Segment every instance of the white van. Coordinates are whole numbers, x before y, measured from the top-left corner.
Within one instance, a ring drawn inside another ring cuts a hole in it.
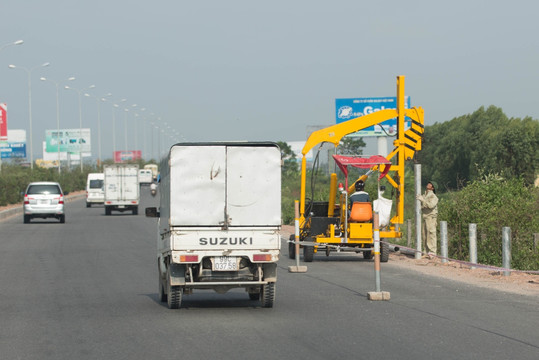
[[[87,178],[86,193],[86,207],[91,207],[92,204],[104,204],[104,173],[89,173]]]
[[[140,169],[139,172],[139,181],[140,185],[147,185],[151,184],[153,180],[152,171],[148,169]]]

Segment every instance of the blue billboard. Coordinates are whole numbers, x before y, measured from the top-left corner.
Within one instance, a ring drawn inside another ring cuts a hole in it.
[[[336,119],[336,124],[340,123],[378,111],[386,109],[396,109],[397,105],[397,97],[372,97],[370,98],[361,98],[335,99]],[[392,136],[396,135],[397,129],[397,119],[395,118],[374,126],[366,128],[354,134],[356,136],[368,137],[369,136]],[[405,96],[405,108],[411,108],[411,100],[409,96]],[[410,128],[410,121],[407,117],[405,120],[405,129]]]
[[[26,143],[22,142],[0,142],[0,151],[2,159],[17,158],[26,158]]]

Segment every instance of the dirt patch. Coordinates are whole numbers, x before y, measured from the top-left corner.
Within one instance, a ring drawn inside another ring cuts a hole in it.
[[[502,272],[495,270],[477,268],[473,269],[468,265],[452,261],[446,263],[442,263],[441,259],[437,258],[430,259],[426,258],[418,259],[411,255],[403,254],[399,252],[394,252],[390,254],[389,264],[396,266],[401,267],[422,273],[430,276],[434,276],[465,283],[476,286],[484,287],[522,295],[539,296],[539,275],[515,272],[512,272],[509,276],[505,276]],[[294,226],[286,225],[282,227],[282,234],[283,238],[288,239],[289,235],[294,233]]]

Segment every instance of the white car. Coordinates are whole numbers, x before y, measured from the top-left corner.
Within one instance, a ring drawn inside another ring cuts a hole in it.
[[[61,223],[65,223],[64,200],[64,194],[59,183],[55,182],[34,182],[29,184],[25,192],[24,197],[23,211],[24,213],[24,223],[29,223],[32,218],[57,218]]]

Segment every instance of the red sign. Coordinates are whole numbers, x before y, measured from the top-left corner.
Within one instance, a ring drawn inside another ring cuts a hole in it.
[[[0,141],[7,141],[7,105],[4,103],[0,103]]]
[[[128,161],[141,159],[141,152],[140,150],[136,150],[134,151],[115,151],[113,155],[114,155],[114,162],[117,163],[123,163]]]

